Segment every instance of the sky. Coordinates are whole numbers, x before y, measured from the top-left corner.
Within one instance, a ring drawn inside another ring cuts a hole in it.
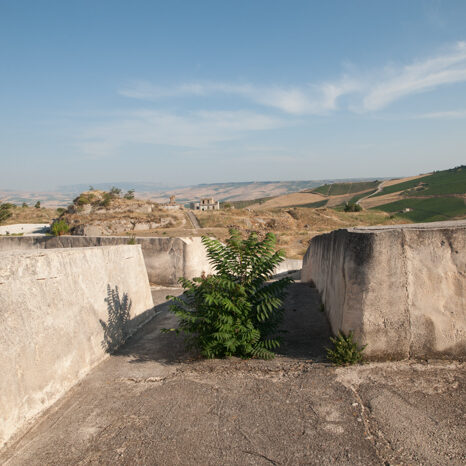
[[[224,182],[410,176],[459,165],[466,162],[466,1],[372,0],[281,1],[267,0],[160,1],[154,0],[0,0],[0,189],[52,190],[66,184],[127,181],[160,183],[169,186]]]

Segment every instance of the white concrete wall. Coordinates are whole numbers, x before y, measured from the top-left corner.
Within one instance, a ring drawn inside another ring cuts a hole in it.
[[[115,336],[114,340],[120,340],[121,325],[114,325],[113,332],[105,331],[103,326],[108,325],[110,315],[115,316],[116,307],[107,301],[109,290],[117,291],[121,300],[125,294],[132,305],[126,307],[128,318],[126,329],[128,335],[154,315],[152,296],[140,246],[114,246],[110,247],[17,251],[0,251],[0,446],[14,433],[25,426],[29,421],[53,403],[97,364],[107,356],[105,336]]]
[[[180,277],[192,278],[196,276],[200,276],[203,272],[210,273],[211,269],[200,237],[186,238],[140,237],[136,237],[135,242],[141,246],[150,283],[165,285],[176,285]],[[44,249],[100,246],[111,245],[128,244],[129,238],[125,237],[91,237],[67,235],[59,237],[0,237],[0,250],[25,249]]]
[[[460,221],[340,230],[313,238],[304,259],[302,274],[302,281],[313,281],[320,292],[333,332],[352,330],[360,343],[368,345],[365,352],[368,357],[376,359],[399,359],[411,357],[443,357],[464,358],[466,354],[466,221]]]

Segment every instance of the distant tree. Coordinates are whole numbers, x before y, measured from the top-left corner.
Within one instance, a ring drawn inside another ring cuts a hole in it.
[[[36,209],[40,209],[41,207],[41,202],[39,201],[38,200],[34,206]]]
[[[95,190],[93,186],[91,184],[89,187],[89,191],[94,191]]]
[[[28,206],[29,205],[25,202],[22,203],[22,208],[27,208]]]
[[[127,192],[124,196],[125,199],[130,200],[134,199],[135,196],[134,195],[135,190],[133,189],[128,190]]]
[[[359,204],[355,203],[346,203],[344,209],[345,212],[358,212],[362,211],[362,207]]]
[[[109,193],[113,199],[114,198],[119,197],[121,193],[121,189],[113,186],[109,192]]]
[[[4,204],[0,204],[0,223],[8,219],[12,214],[11,209],[16,206],[15,205],[10,203],[2,203]]]

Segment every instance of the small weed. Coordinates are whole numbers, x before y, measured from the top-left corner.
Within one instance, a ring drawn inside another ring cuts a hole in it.
[[[130,245],[135,245],[137,244],[136,241],[135,235],[131,235],[129,239],[127,244]]]
[[[363,351],[367,345],[359,346],[353,339],[353,333],[350,331],[346,336],[342,331],[335,337],[331,337],[330,339],[333,344],[333,348],[326,348],[327,357],[333,364],[341,366],[354,364],[362,362],[363,358]]]

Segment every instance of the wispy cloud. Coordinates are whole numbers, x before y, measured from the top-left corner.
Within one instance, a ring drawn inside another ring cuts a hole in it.
[[[123,118],[118,111],[115,118],[109,117],[105,120],[83,131],[79,136],[81,149],[87,154],[93,156],[104,156],[112,154],[120,147],[127,144],[145,144],[194,148],[202,148],[219,142],[233,140],[243,136],[250,132],[271,130],[287,126],[289,122],[279,118],[247,111],[199,111],[183,115],[167,112],[144,110],[129,112]]]
[[[415,116],[415,118],[422,119],[461,119],[466,118],[466,110],[455,110],[451,111],[443,111],[426,113],[420,114]]]
[[[466,42],[458,42],[455,46],[443,54],[423,61],[419,61],[399,69],[392,69],[388,68],[385,73],[389,76],[384,78],[377,84],[371,86],[363,99],[363,108],[366,110],[378,110],[387,106],[393,102],[411,94],[429,91],[443,85],[466,81]]]
[[[458,42],[439,54],[421,60],[417,60],[407,65],[389,65],[380,70],[373,70],[369,72],[358,72],[357,67],[353,67],[352,73],[347,73],[336,79],[325,82],[290,86],[264,86],[248,83],[195,82],[166,87],[158,86],[142,81],[134,82],[119,90],[119,95],[149,101],[155,101],[166,98],[193,96],[203,97],[218,94],[233,95],[241,97],[251,102],[280,110],[285,113],[295,115],[316,115],[329,114],[340,109],[359,112],[378,111],[401,99],[410,95],[430,91],[444,85],[466,81],[466,42]],[[351,96],[351,104],[342,105],[341,100],[342,96]]]

